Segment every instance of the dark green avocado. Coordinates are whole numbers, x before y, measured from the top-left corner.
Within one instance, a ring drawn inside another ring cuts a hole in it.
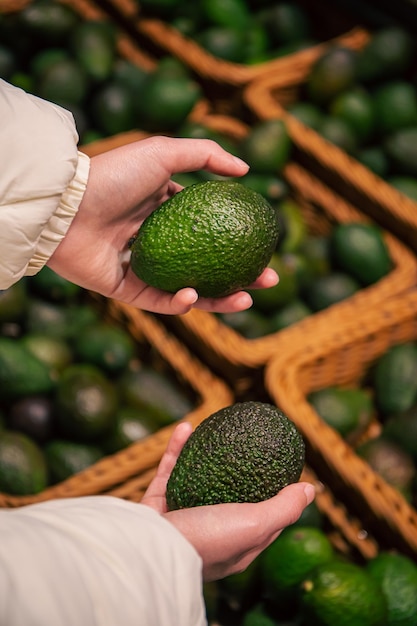
[[[305,448],[303,439],[293,422],[276,407],[270,404],[256,401],[249,401],[234,404],[219,410],[203,421],[194,431],[184,446],[168,481],[166,498],[169,510],[222,503],[241,502],[258,502],[274,496],[284,487],[291,483],[297,482],[303,469],[305,458]]]

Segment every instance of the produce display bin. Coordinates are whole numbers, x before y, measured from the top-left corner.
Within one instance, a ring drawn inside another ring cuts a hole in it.
[[[142,68],[150,71],[156,67],[156,60],[148,53],[143,50],[120,28],[117,36],[117,49],[120,55],[130,60],[138,65]],[[83,19],[90,20],[94,20],[109,19],[108,14],[101,8],[99,3],[95,3],[89,0],[54,0],[58,3],[68,6],[78,13]],[[0,14],[7,14],[17,12],[32,4],[33,0],[5,0],[0,3]]]
[[[378,306],[387,299],[417,285],[417,259],[405,245],[389,232],[385,232],[385,237],[393,262],[393,267],[389,274],[370,287],[362,289],[352,297],[317,313],[279,332],[254,339],[248,339],[224,323],[214,314],[195,309],[184,315],[163,318],[164,323],[168,324],[195,353],[215,371],[242,393],[253,383],[255,370],[260,372],[266,363],[277,353],[291,353],[299,346],[306,346],[311,342],[320,342],[332,327],[340,327],[345,319],[359,316],[361,311]],[[327,234],[334,224],[356,221],[369,221],[368,216],[355,208],[294,162],[290,162],[284,171],[284,177],[290,185],[292,195],[301,208],[310,232],[316,234]],[[213,129],[235,139],[244,138],[249,128],[234,117],[216,115],[201,116],[201,122]]]
[[[193,39],[184,35],[177,29],[162,19],[146,17],[141,10],[140,2],[135,0],[105,0],[104,4],[113,16],[121,22],[132,33],[136,33],[138,40],[157,54],[171,54],[179,59],[200,77],[219,84],[235,87],[242,87],[256,78],[270,73],[279,74],[283,71],[291,72],[302,66],[315,60],[332,43],[339,42],[354,49],[362,46],[369,36],[367,30],[361,26],[353,25],[354,21],[351,15],[346,15],[329,2],[324,10],[322,4],[317,12],[307,3],[299,3],[312,13],[312,21],[319,23],[322,42],[300,51],[289,53],[277,58],[252,65],[228,61],[215,56],[207,51]]]
[[[116,51],[120,57],[136,65],[141,69],[150,72],[156,69],[158,64],[158,59],[139,45],[137,41],[119,25],[116,24],[117,28],[116,41]],[[114,23],[111,17],[102,4],[91,0],[54,0],[54,2],[68,6],[76,12],[83,20],[108,20]],[[12,14],[20,11],[27,6],[34,2],[34,0],[7,0],[0,3],[0,14]],[[187,117],[187,121],[198,120],[202,115],[206,115],[210,109],[210,103],[202,96],[197,102]],[[97,150],[109,149],[117,145],[118,139],[114,140],[112,136],[99,140],[107,143],[97,143]],[[143,136],[143,132],[138,128],[123,133],[125,140],[132,134],[132,142]],[[94,153],[94,147],[85,149],[92,157]]]
[[[360,519],[364,529],[376,540],[387,548],[401,551],[417,559],[417,511],[402,495],[370,467],[339,434],[322,420],[306,398],[313,391],[330,386],[358,387],[371,366],[392,346],[417,339],[417,291],[413,290],[406,294],[392,298],[379,306],[362,312],[359,319],[354,317],[335,328],[314,345],[305,350],[300,349],[289,358],[279,354],[270,361],[265,371],[265,385],[270,397],[277,406],[293,420],[302,434],[306,443],[306,458],[308,463],[339,500],[343,502],[349,511]],[[369,433],[368,437],[376,435]]]
[[[243,98],[246,108],[258,119],[284,119],[295,147],[294,158],[300,164],[378,223],[404,241],[416,252],[417,248],[417,202],[406,196],[343,150],[323,137],[318,132],[307,126],[286,110],[289,105],[298,101],[313,64],[309,62],[292,74],[281,75],[277,73],[262,77],[248,85],[243,94]]]
[[[128,329],[137,344],[139,352],[144,354],[144,363],[172,377],[179,388],[192,394],[195,399],[195,408],[182,419],[196,427],[205,418],[214,412],[232,403],[233,397],[228,387],[193,356],[179,340],[171,334],[150,314],[113,300],[98,298],[92,295],[103,318]],[[0,493],[0,507],[17,507],[32,503],[58,498],[102,494],[114,489],[122,483],[137,476],[141,476],[158,464],[167,445],[170,435],[178,422],[174,422],[117,453],[105,457],[86,469],[55,485],[50,487],[35,495],[19,496]]]

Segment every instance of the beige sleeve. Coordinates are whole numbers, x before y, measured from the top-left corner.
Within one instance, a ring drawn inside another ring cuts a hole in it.
[[[58,500],[0,512],[0,623],[9,626],[176,626],[206,626],[201,577],[201,560],[195,550],[173,526],[149,507],[106,496],[89,497]]]
[[[2,154],[2,165],[0,169],[0,249],[1,253],[0,276],[0,289],[5,289],[25,275],[32,275],[38,272],[51,256],[67,231],[82,199],[89,173],[89,157],[77,151],[78,136],[72,114],[64,109],[29,94],[0,79],[0,143]]]

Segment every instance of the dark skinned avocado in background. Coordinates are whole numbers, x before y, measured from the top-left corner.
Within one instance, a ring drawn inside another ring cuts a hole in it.
[[[131,266],[136,275],[151,286],[170,292],[175,292],[182,288],[189,287],[195,288],[201,297],[220,297],[238,291],[254,282],[266,267],[277,245],[279,228],[276,212],[262,195],[239,182],[211,180],[189,185],[167,200],[145,219],[131,245]]]
[[[222,503],[263,501],[275,495],[286,486],[299,480],[305,462],[305,447],[303,439],[294,423],[275,406],[260,401],[249,401],[233,404],[212,414],[198,426],[184,445],[168,481],[166,498],[169,510]]]

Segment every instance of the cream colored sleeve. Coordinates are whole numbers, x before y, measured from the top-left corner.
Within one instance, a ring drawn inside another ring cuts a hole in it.
[[[72,114],[64,109],[27,93],[0,79],[0,141],[1,157],[0,182],[0,289],[5,289],[25,275],[33,275],[43,267],[65,235],[78,208],[86,187],[89,171],[89,158],[77,150],[78,136]]]
[[[195,550],[173,526],[147,506],[107,496],[89,497],[57,500],[0,512],[0,624],[11,626],[206,626],[201,577],[201,560]]]

